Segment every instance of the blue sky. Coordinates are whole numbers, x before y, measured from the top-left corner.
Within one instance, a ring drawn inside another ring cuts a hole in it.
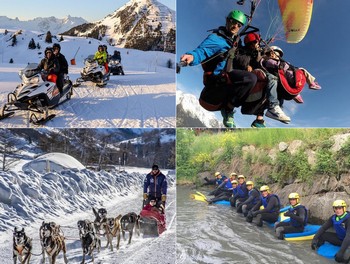
[[[91,0],[57,0],[53,1],[41,0],[30,1],[26,0],[13,0],[7,1],[1,0],[1,7],[0,16],[6,16],[12,18],[18,17],[21,20],[26,20],[41,16],[42,17],[54,16],[58,18],[62,18],[68,15],[78,17],[82,17],[90,22],[104,18],[107,15],[111,13],[129,1],[130,0],[105,0],[101,1]],[[157,0],[160,2],[174,10],[175,10],[175,0]]]
[[[288,125],[265,117],[268,127],[350,127],[350,109],[349,105],[350,85],[350,52],[348,46],[350,38],[348,9],[350,11],[350,1],[336,1],[318,0],[314,1],[313,14],[307,36],[298,44],[289,44],[283,41],[276,41],[272,43],[281,47],[285,53],[284,58],[295,66],[304,67],[314,75],[322,87],[319,91],[309,90],[307,84],[302,92],[305,103],[301,105],[291,101],[285,104],[285,111],[291,116],[292,122]],[[177,1],[177,62],[183,53],[195,49],[208,34],[207,30],[216,28],[224,24],[226,15],[233,9],[239,9],[247,13],[251,2],[247,0],[244,7],[238,6],[235,0],[189,0],[187,1]],[[202,70],[200,66],[182,68],[181,74],[177,74],[177,89],[194,94],[198,97],[202,88]],[[263,38],[266,34],[270,18],[268,4],[274,4],[278,0],[262,0],[258,7],[252,23],[253,26],[259,27]],[[239,127],[249,127],[255,116],[241,115],[239,109],[235,119]]]

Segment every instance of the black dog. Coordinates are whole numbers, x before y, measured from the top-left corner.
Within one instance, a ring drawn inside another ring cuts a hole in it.
[[[78,220],[77,225],[79,230],[79,234],[83,251],[83,258],[81,263],[84,264],[85,262],[85,258],[86,254],[90,255],[92,259],[92,262],[94,262],[94,258],[93,251],[96,247],[99,253],[100,251],[101,245],[101,241],[99,237],[95,234],[94,227],[93,223],[88,220]]]
[[[17,262],[17,257],[21,264],[28,264],[30,260],[31,256],[32,246],[32,239],[25,235],[24,227],[20,230],[19,230],[15,227],[13,234],[13,258],[14,264],[18,263]]]
[[[79,236],[81,240],[82,236],[89,232],[91,232],[95,233],[94,225],[91,221],[87,220],[79,220],[77,223],[77,224],[79,231]]]
[[[137,231],[138,236],[140,236],[140,230],[139,217],[136,213],[132,212],[123,216],[120,220],[121,228],[124,240],[125,240],[125,231],[128,231],[129,233],[129,239],[128,244],[132,243],[131,242],[132,237],[134,229],[135,228],[136,233]]]

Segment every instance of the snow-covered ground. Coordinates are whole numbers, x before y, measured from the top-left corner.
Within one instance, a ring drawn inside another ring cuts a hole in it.
[[[168,60],[175,61],[175,55],[158,51],[143,51],[117,48],[121,53],[125,75],[111,76],[107,85],[101,89],[90,82],[84,83],[78,87],[74,88],[72,98],[51,111],[57,116],[44,125],[50,127],[112,127],[116,128],[127,127],[139,127],[143,128],[150,127],[160,128],[169,127],[175,127],[175,69],[167,67]],[[13,48],[8,41],[12,32],[6,35],[1,33],[5,30],[0,30],[0,107],[7,102],[7,94],[13,91],[20,82],[18,72],[25,67],[27,63],[38,62],[43,58],[43,52],[46,47],[53,44],[44,43],[45,35],[41,36],[38,32],[26,31],[17,36],[18,43]],[[74,82],[80,75],[84,59],[89,55],[95,53],[99,44],[107,44],[94,39],[64,36],[64,41],[60,42],[63,52],[69,64],[77,52],[75,59],[76,65],[69,65],[69,77]],[[33,126],[28,121],[28,113],[23,111],[18,113],[13,117],[0,121],[1,127],[11,128],[16,127],[29,127]],[[31,38],[41,45],[41,49],[29,50],[28,45]],[[112,55],[116,47],[108,46],[108,53]],[[14,64],[8,63],[12,57]],[[54,38],[53,42],[58,42]]]
[[[107,172],[103,171],[97,172],[85,169],[71,169],[58,172],[52,172],[41,174],[34,171],[28,172],[18,171],[0,172],[0,258],[4,264],[12,263],[12,232],[14,227],[24,227],[27,235],[33,239],[33,254],[31,263],[40,263],[41,253],[38,231],[42,221],[53,221],[61,225],[67,243],[67,256],[70,263],[80,263],[82,259],[82,251],[77,228],[77,221],[87,219],[94,221],[92,207],[98,208],[105,207],[109,217],[115,217],[120,214],[132,212],[140,213],[142,202],[142,192],[143,179],[150,169],[146,168],[126,167],[124,172],[115,171]],[[166,210],[167,230],[159,238],[142,238],[134,234],[130,246],[122,238],[120,249],[111,251],[105,247],[106,239],[102,236],[102,249],[100,253],[95,254],[95,263],[111,264],[118,263],[175,263],[175,220],[176,216],[175,181],[175,174],[167,174],[169,186]],[[58,263],[64,263],[61,253],[58,259]],[[89,256],[87,261],[91,262]]]

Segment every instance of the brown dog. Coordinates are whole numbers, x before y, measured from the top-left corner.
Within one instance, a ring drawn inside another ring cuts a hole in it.
[[[134,230],[134,228],[137,233],[139,237],[140,236],[140,232],[139,215],[133,212],[132,212],[123,216],[120,220],[121,228],[123,236],[124,241],[125,239],[125,231],[128,231],[129,233],[129,238],[128,245],[129,243],[130,245]]]
[[[64,238],[60,231],[60,226],[53,222],[46,223],[43,221],[42,225],[39,230],[39,234],[40,240],[42,247],[42,253],[43,257],[42,259],[42,263],[45,263],[45,253],[48,255],[50,264],[54,264],[56,263],[56,259],[61,250],[62,250],[64,257],[64,262],[68,264],[68,260],[66,256],[66,247]]]
[[[110,245],[110,248],[113,252],[113,248],[112,243],[113,237],[117,237],[117,247],[116,245],[117,250],[119,249],[120,239],[120,235],[121,229],[120,220],[122,217],[122,215],[120,215],[115,218],[107,218],[108,237],[108,242],[107,246]]]
[[[14,264],[18,263],[17,262],[17,258],[19,260],[20,264],[29,264],[29,262],[31,257],[32,245],[32,239],[25,235],[24,227],[23,229],[19,230],[15,227],[13,235],[13,258]]]

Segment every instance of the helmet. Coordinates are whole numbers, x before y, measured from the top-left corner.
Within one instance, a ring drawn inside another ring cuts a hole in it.
[[[238,179],[242,178],[245,179],[245,176],[243,175],[238,175],[237,179],[238,177]]]
[[[268,191],[268,193],[270,189],[268,189],[270,188],[266,185],[260,187],[260,192],[264,191]]]
[[[280,47],[276,46],[271,46],[270,49],[276,52],[278,52],[280,57],[283,57],[283,53],[284,54],[282,49]]]
[[[237,180],[233,180],[232,179],[231,184],[238,184]]]
[[[53,49],[58,48],[60,52],[61,48],[60,44],[56,43],[53,44]]]
[[[52,47],[46,47],[45,52],[44,51],[45,55],[49,52],[51,52],[52,53],[53,51]]]
[[[101,47],[104,51],[104,49],[103,45],[99,45],[98,47],[98,51]]]
[[[288,197],[288,199],[296,199],[297,201],[298,204],[299,202],[300,197],[298,193],[290,193]]]
[[[233,172],[233,173],[230,174],[230,176],[237,176],[237,174]]]
[[[222,173],[219,172],[215,172],[215,177],[216,177]]]
[[[344,212],[346,209],[347,205],[345,201],[343,200],[335,200],[333,203],[333,207],[340,207],[340,206],[344,208]]]
[[[254,187],[254,185],[253,181],[247,181],[246,184],[247,186],[250,185],[253,187]]]
[[[260,40],[260,35],[254,32],[253,33],[249,33],[245,36],[244,41],[245,44],[251,43],[251,42],[255,41],[259,42]]]
[[[233,10],[227,15],[227,19],[233,19],[241,23],[241,24],[245,24],[247,21],[247,19],[244,13],[238,10]]]

